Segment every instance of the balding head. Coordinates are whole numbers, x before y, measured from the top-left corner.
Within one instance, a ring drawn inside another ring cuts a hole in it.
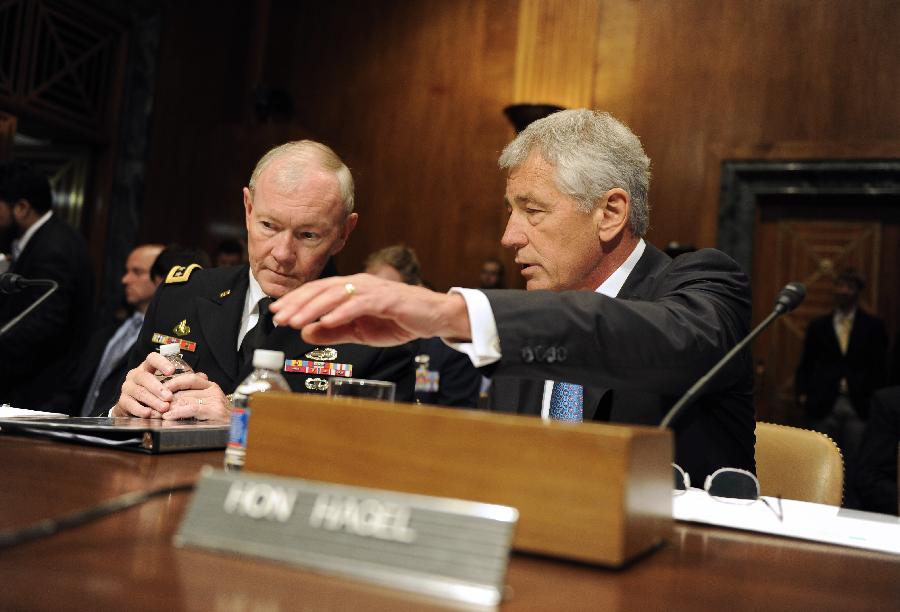
[[[342,201],[347,214],[352,213],[354,208],[354,183],[349,169],[331,148],[321,143],[309,140],[289,142],[269,150],[258,162],[250,178],[248,186],[251,195],[255,193],[257,185],[263,172],[270,168],[270,179],[281,188],[287,190],[297,185],[304,175],[314,168],[333,173],[338,182]]]

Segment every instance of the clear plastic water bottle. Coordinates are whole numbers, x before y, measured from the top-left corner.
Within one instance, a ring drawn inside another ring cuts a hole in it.
[[[157,370],[155,374],[158,379],[163,383],[180,374],[188,373],[193,371],[191,366],[182,359],[182,355],[180,351],[181,347],[178,343],[163,344],[159,348],[159,353],[168,359],[175,367],[174,373],[170,375],[166,375]]]
[[[250,374],[236,389],[232,397],[232,407],[229,440],[226,448],[224,466],[227,471],[238,471],[242,469],[246,452],[248,424],[250,416],[249,399],[253,394],[271,391],[290,391],[290,387],[281,372],[284,362],[284,352],[278,351],[255,349],[252,362],[254,369]]]

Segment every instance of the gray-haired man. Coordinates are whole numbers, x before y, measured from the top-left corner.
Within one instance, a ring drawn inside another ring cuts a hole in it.
[[[449,296],[392,284],[363,275],[317,281],[292,292],[275,304],[276,322],[302,328],[306,340],[353,341],[384,345],[434,335],[453,341],[479,366],[493,367],[495,410],[539,414],[547,418],[657,424],[679,396],[747,333],[751,319],[748,279],[730,258],[709,248],[673,260],[642,239],[648,225],[649,161],[636,135],[609,114],[580,109],[556,113],[529,126],[504,150],[499,162],[508,172],[505,200],[510,217],[501,243],[514,250],[529,292],[454,289]],[[755,470],[751,362],[745,351],[675,423],[677,461],[697,483],[720,466]]]

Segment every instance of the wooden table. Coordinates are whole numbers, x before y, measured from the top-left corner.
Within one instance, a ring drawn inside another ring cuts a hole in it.
[[[268,612],[295,610],[415,610],[444,609],[444,604],[266,561],[175,547],[170,543],[191,494],[178,493],[48,538],[0,551],[0,610],[262,610]],[[841,610],[897,609],[900,605],[900,557],[690,525],[677,525],[672,542],[623,570],[614,571],[549,559],[514,554],[508,574],[509,595],[502,610]],[[222,465],[221,451],[151,456],[0,435],[0,528],[12,527],[89,506],[122,493],[193,481],[203,464]]]

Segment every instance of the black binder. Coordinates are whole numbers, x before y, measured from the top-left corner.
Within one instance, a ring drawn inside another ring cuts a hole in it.
[[[83,417],[61,418],[35,417],[0,418],[0,433],[46,437],[59,440],[154,454],[194,450],[224,449],[229,437],[229,426],[225,424],[212,424],[191,419],[172,421],[123,417]]]

